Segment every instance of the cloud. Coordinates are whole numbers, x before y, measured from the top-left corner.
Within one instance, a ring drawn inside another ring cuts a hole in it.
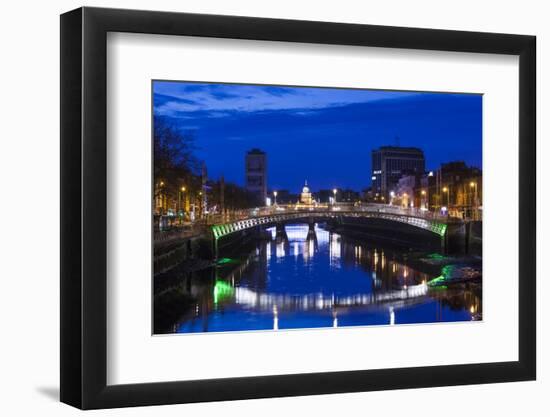
[[[160,107],[165,105],[171,102],[175,102],[176,101],[181,103],[194,104],[196,103],[193,100],[181,98],[174,97],[169,95],[155,93],[154,96],[154,106],[156,107]]]
[[[287,95],[291,95],[296,93],[296,90],[292,88],[288,88],[272,86],[266,86],[268,87],[263,87],[266,92],[274,96],[281,97]]]
[[[362,103],[367,103],[376,101],[409,97],[415,93],[335,88],[312,88],[227,84],[190,83],[185,82],[154,82],[155,114],[177,117],[181,117],[193,112],[210,112],[210,117],[223,117],[238,112],[248,113],[285,110],[293,110],[298,115],[307,115],[316,110]]]

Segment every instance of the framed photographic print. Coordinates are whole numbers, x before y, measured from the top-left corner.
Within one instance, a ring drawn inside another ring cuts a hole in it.
[[[535,37],[529,36],[128,10],[83,8],[61,15],[61,401],[84,409],[530,380],[536,376],[535,257]]]

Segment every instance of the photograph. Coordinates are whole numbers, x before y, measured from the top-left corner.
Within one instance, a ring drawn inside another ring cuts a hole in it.
[[[153,168],[152,198],[153,258],[153,334],[169,334],[244,331],[271,331],[359,326],[482,321],[482,298],[482,94],[198,82],[152,80],[152,126]]]

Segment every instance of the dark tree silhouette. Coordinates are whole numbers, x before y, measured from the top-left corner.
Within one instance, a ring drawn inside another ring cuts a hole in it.
[[[185,133],[180,129],[177,128],[165,118],[160,116],[154,116],[154,163],[155,197],[161,192],[173,198],[177,198],[178,190],[184,185],[189,192],[194,188],[200,187],[200,165],[193,153],[195,148],[193,135],[189,133]],[[162,187],[157,186],[162,182]]]
[[[225,182],[224,189],[224,208],[230,211],[251,208],[256,206],[256,196],[245,189],[231,182]],[[221,194],[220,189],[220,181],[216,181],[211,184],[211,201],[219,203]]]
[[[201,200],[200,193],[204,192],[208,194],[209,206],[220,205],[221,197],[220,181],[210,181],[203,190],[201,167],[201,162],[195,157],[194,152],[196,148],[193,134],[187,133],[180,127],[175,125],[169,117],[154,116],[154,187],[155,199],[161,195],[168,200],[168,207],[176,203],[180,192],[183,186],[188,198],[195,204],[200,204]],[[254,196],[243,188],[231,182],[224,184],[225,210],[237,210],[256,206]]]

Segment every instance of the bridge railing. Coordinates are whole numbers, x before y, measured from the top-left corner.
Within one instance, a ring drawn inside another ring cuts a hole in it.
[[[339,203],[331,205],[323,204],[315,206],[302,206],[293,204],[285,205],[275,205],[267,207],[260,207],[251,209],[235,211],[230,212],[224,215],[218,214],[209,216],[208,220],[208,224],[217,224],[257,217],[261,217],[279,214],[302,212],[369,212],[386,213],[404,215],[430,219],[444,220],[454,218],[445,214],[430,211],[418,208],[407,208],[383,204],[376,204]]]
[[[307,206],[296,204],[282,204],[256,208],[226,211],[225,213],[209,213],[204,220],[209,225],[222,224],[247,219],[281,214],[302,212],[367,212],[386,213],[410,216],[432,220],[437,220],[442,221],[456,219],[448,213],[435,212],[420,208],[408,208],[386,204],[340,202],[335,204],[320,204],[313,206]]]
[[[396,206],[388,205],[374,204],[372,205],[364,206],[358,211],[371,211],[383,213],[387,213],[404,215],[418,217],[428,219],[432,219],[443,220],[453,218],[448,215],[437,212],[434,212],[419,208],[407,208]]]

